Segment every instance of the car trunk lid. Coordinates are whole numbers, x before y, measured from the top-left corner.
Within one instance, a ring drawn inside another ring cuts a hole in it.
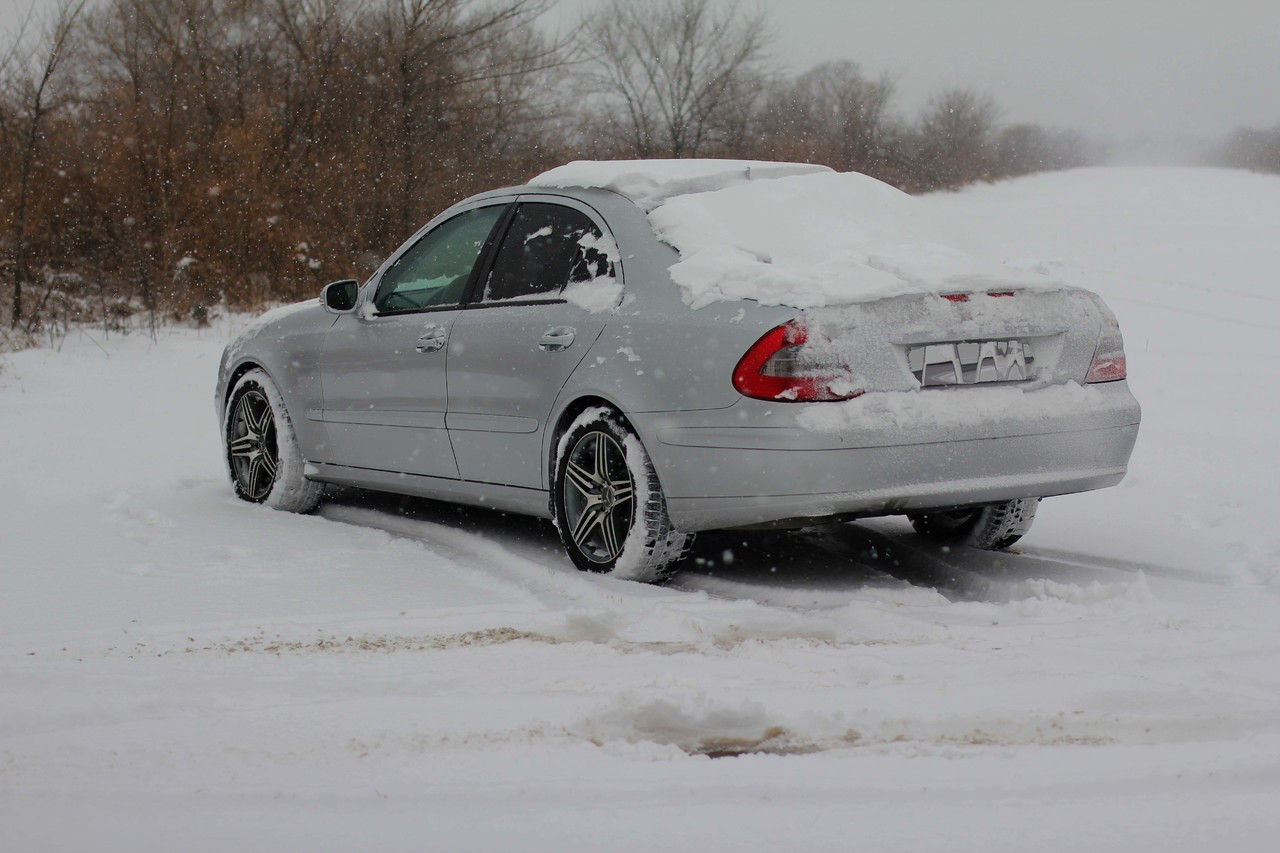
[[[807,330],[807,357],[822,365],[840,365],[848,372],[848,380],[864,391],[892,391],[1009,385],[1032,387],[1084,381],[1097,345],[1102,317],[1097,306],[1087,292],[1069,287],[1055,290],[975,287],[943,293],[912,294],[836,307],[812,308],[796,321]]]

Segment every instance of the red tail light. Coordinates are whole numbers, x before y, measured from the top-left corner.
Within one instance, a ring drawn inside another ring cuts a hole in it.
[[[1117,319],[1114,314],[1096,295],[1093,300],[1102,313],[1102,327],[1099,342],[1085,380],[1088,383],[1102,383],[1127,379],[1127,362],[1123,347],[1123,340]]]
[[[740,360],[733,373],[733,387],[743,395],[751,398],[791,402],[806,402],[846,400],[861,395],[865,391],[853,387],[848,367],[835,363],[828,357],[819,356],[808,346],[808,330],[795,321],[771,329],[754,344]]]
[[[1098,383],[1122,380],[1127,378],[1127,366],[1126,355],[1122,352],[1109,354],[1096,354],[1091,365],[1086,378],[1086,383]]]

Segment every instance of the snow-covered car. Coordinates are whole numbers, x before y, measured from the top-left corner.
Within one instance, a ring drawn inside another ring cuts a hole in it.
[[[923,204],[872,178],[801,164],[690,160],[574,163],[546,172],[525,186],[483,193],[452,206],[407,240],[366,282],[335,281],[314,301],[271,311],[225,350],[215,395],[231,478],[238,496],[284,510],[310,511],[327,483],[353,485],[551,518],[576,566],[646,581],[665,578],[699,530],[798,526],[904,513],[924,536],[981,548],[1004,548],[1028,531],[1040,498],[1112,486],[1123,479],[1141,416],[1128,385],[1118,322],[1099,297],[1029,270],[991,260],[947,223],[932,221]]]

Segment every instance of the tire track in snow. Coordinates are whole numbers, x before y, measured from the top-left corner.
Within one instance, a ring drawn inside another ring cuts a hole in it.
[[[867,573],[885,577],[875,569],[866,569],[824,606],[781,603],[768,587],[752,583],[736,593],[722,584],[700,582],[697,572],[679,573],[672,584],[660,588],[576,571],[560,553],[557,539],[554,557],[539,549],[536,557],[527,555],[549,539],[540,522],[482,510],[467,513],[460,521],[442,521],[435,515],[441,505],[391,496],[358,495],[356,506],[349,502],[323,505],[319,513],[327,519],[378,529],[397,537],[414,540],[462,566],[534,596],[560,626],[538,625],[532,629],[569,641],[638,644],[708,644],[723,648],[750,640],[807,640],[836,644],[938,641],[947,631],[930,620],[897,613],[877,602],[852,600]]]
[[[1129,577],[1139,574],[1154,576],[1190,583],[1226,587],[1234,586],[1231,581],[1206,573],[1117,558],[1109,558],[1045,548],[1037,547],[1017,551],[1012,555],[1021,560],[1063,568],[1076,567],[1102,573],[1111,573]]]
[[[394,514],[382,508],[325,503],[318,512],[326,519],[380,530],[395,537],[413,540],[454,563],[512,589],[531,594],[549,610],[562,610],[571,605],[618,606],[623,602],[621,596],[593,585],[573,575],[515,552],[481,535],[436,521]]]
[[[666,587],[645,586],[571,570],[550,527],[541,521],[478,509],[443,521],[442,506],[429,501],[377,495],[360,495],[357,504],[331,503],[321,508],[323,517],[376,529],[419,542],[499,582],[531,593],[550,610],[560,612],[573,607],[634,611],[638,598],[654,604],[689,606],[688,594],[702,594],[696,604],[710,612],[719,604],[750,603],[770,610],[810,614],[899,593],[909,601],[920,602],[919,593],[934,589],[951,601],[979,601],[1002,604],[1046,595],[1042,582],[1049,581],[1069,590],[1083,582],[1113,581],[1116,575],[1135,582],[1139,573],[1197,583],[1225,584],[1206,575],[1145,563],[1051,550],[993,552],[934,545],[909,533],[886,532],[861,524],[841,524],[806,532],[782,534],[707,533],[697,541],[691,557]]]

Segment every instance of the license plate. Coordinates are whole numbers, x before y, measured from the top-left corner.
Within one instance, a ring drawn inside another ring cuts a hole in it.
[[[916,346],[908,348],[908,359],[912,372],[923,387],[944,386],[1026,381],[1033,378],[1034,358],[1030,343],[1013,340],[941,343]]]

